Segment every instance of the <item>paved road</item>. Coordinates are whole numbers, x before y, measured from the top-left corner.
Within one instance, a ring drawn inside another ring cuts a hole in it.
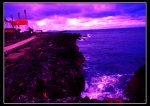
[[[4,47],[4,52],[7,52],[13,49],[25,44],[31,41],[37,37],[35,36],[33,36],[29,38],[16,43],[8,46]]]

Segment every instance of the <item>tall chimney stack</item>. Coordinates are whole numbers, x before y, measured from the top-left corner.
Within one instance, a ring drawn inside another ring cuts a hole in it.
[[[18,19],[20,19],[20,13],[18,11]]]
[[[26,10],[24,10],[25,18],[26,19],[27,19]]]

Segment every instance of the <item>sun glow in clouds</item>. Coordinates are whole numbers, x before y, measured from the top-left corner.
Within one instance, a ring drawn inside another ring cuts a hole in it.
[[[81,20],[77,19],[73,18],[75,19],[70,19],[69,18],[68,23],[72,25],[76,25],[80,23],[80,21]]]
[[[35,29],[43,29],[45,31],[52,29],[53,30],[73,30],[96,29],[118,28],[131,27],[141,26],[145,26],[145,21],[143,21],[144,19],[144,17],[140,17],[143,19],[141,20],[136,20],[131,18],[127,16],[109,16],[101,18],[83,18],[85,17],[79,18],[71,18],[55,16],[55,17],[46,18],[42,20],[38,21],[37,20],[35,24],[32,25],[36,26]],[[55,18],[58,17],[60,18]]]
[[[46,25],[46,21],[42,20],[44,21],[37,21],[37,25],[39,26],[43,26]]]

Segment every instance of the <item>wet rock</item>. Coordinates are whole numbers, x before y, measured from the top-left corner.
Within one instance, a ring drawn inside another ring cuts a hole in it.
[[[90,100],[89,97],[85,96],[87,97],[84,97],[83,102],[87,103],[91,101]]]
[[[104,98],[103,102],[106,103],[124,103],[124,100],[121,98],[111,98],[108,97]]]
[[[91,99],[92,100],[89,102],[93,103],[97,103],[100,102],[98,103],[102,102],[102,101],[95,99]]]
[[[124,100],[121,98],[116,98],[115,100],[114,98],[114,103],[124,103]]]
[[[140,66],[139,70],[135,71],[134,75],[131,79],[131,81],[130,79],[125,89],[125,93],[127,97],[128,97],[130,102],[137,103],[141,103],[146,102],[145,99],[146,99],[145,96],[145,82],[146,84],[145,77],[145,65],[141,67]]]

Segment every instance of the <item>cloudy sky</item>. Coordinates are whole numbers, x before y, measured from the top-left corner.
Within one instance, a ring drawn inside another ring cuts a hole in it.
[[[9,20],[11,15],[12,15],[14,19],[18,19],[18,12],[20,12],[20,15],[23,20],[24,16],[24,9],[26,9],[27,13],[27,17],[30,28],[31,27],[36,30],[42,29],[43,31],[52,30],[70,30],[99,29],[118,28],[131,27],[135,27],[146,26],[146,4],[144,3],[118,3],[114,2],[110,3],[101,3],[103,2],[90,3],[86,2],[82,3],[81,2],[77,3],[67,2],[69,3],[53,3],[55,2],[49,3],[26,3],[20,2],[22,3],[4,3],[4,17]]]

